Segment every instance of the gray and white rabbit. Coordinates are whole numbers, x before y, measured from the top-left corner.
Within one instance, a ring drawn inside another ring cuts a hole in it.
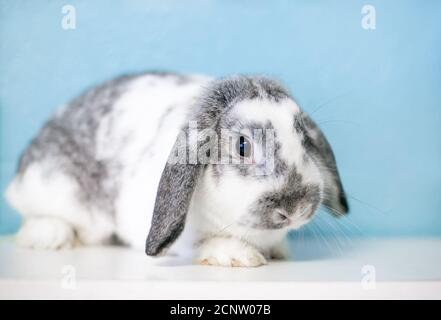
[[[136,248],[144,248],[147,254],[153,256],[165,253],[170,248],[179,252],[192,251],[195,263],[228,266],[258,266],[266,263],[267,259],[287,257],[285,239],[289,231],[298,228],[311,220],[318,207],[323,205],[336,216],[347,213],[348,206],[330,145],[318,127],[299,107],[287,91],[275,81],[261,77],[238,76],[217,80],[202,76],[153,72],[120,77],[88,91],[61,109],[47,122],[22,155],[16,175],[6,191],[6,199],[24,218],[17,236],[18,244],[33,248],[56,249],[82,245],[108,244],[113,238]]]

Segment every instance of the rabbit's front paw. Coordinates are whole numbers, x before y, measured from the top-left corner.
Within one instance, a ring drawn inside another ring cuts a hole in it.
[[[230,267],[255,267],[263,265],[267,263],[265,257],[255,248],[239,240],[231,238],[212,238],[214,239],[209,239],[203,242],[199,248],[198,254],[195,260],[197,264]]]
[[[16,239],[17,242],[20,246],[35,249],[61,249],[73,247],[75,239],[73,227],[60,219],[39,217],[40,218],[34,218],[26,219],[17,234]]]

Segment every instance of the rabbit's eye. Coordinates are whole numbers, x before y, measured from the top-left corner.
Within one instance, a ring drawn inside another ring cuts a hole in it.
[[[244,137],[245,136],[241,136],[237,139],[236,144],[236,150],[238,154],[242,157],[247,158],[251,155],[251,143],[248,138]]]

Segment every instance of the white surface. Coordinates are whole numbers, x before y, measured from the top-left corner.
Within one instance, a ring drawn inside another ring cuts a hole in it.
[[[1,238],[0,243],[0,299],[27,298],[103,298],[122,299],[126,298],[165,299],[213,299],[217,298],[242,299],[347,298],[441,298],[441,239],[354,239],[343,244],[339,239],[329,240],[325,243],[310,239],[297,242],[292,246],[296,256],[295,261],[272,261],[266,266],[250,269],[195,266],[188,260],[176,257],[153,259],[147,257],[141,252],[119,247],[92,247],[61,251],[38,251],[16,248],[12,238]],[[361,269],[367,265],[375,268],[375,288],[367,286]]]

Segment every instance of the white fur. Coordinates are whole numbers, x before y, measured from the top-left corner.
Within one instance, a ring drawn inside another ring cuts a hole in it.
[[[79,201],[77,196],[79,187],[75,181],[69,176],[60,171],[52,171],[53,165],[49,161],[42,163],[38,162],[31,164],[22,177],[16,177],[9,186],[6,193],[6,197],[9,203],[19,212],[23,215],[24,223],[20,235],[25,238],[26,230],[31,230],[27,222],[40,226],[45,225],[45,228],[36,228],[28,238],[36,238],[37,232],[43,237],[51,237],[45,233],[47,229],[65,228],[60,222],[61,221],[70,225],[76,229],[82,243],[87,244],[96,244],[109,237],[114,228],[113,222],[108,214],[101,212],[94,212],[87,208]],[[37,220],[39,219],[45,220],[40,224]],[[21,241],[22,244],[30,242],[29,241]],[[54,246],[48,244],[48,249]],[[53,223],[53,227],[48,225]],[[60,233],[65,231],[59,230]]]
[[[29,247],[37,249],[60,249],[73,247],[75,242],[74,231],[72,225],[58,218],[46,217],[33,217],[25,219],[17,235],[16,239],[18,244],[24,247]]]
[[[256,267],[267,263],[265,258],[255,247],[235,238],[227,238],[215,237],[207,240],[200,245],[196,262],[202,264],[218,266],[239,267]]]

